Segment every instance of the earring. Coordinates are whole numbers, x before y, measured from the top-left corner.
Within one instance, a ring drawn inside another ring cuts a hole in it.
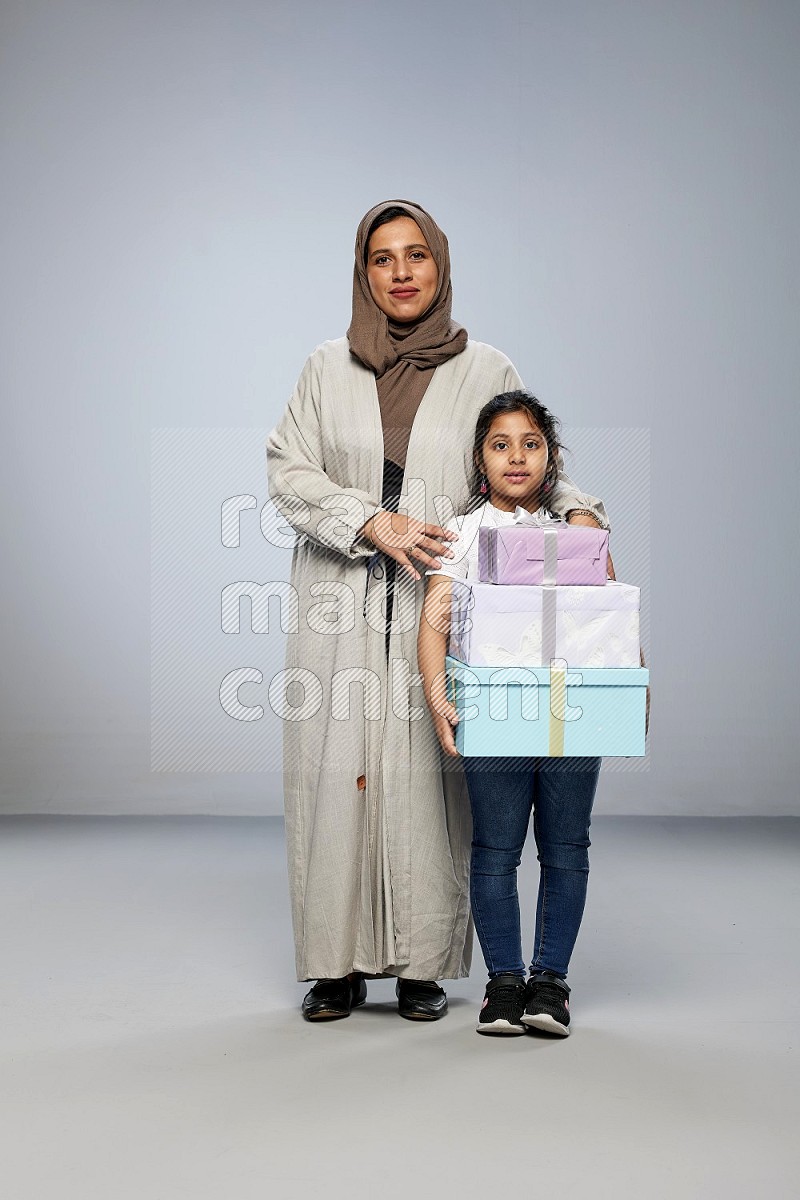
[[[480,492],[485,495],[488,491],[488,486],[487,477],[483,474],[482,481],[480,487]]]

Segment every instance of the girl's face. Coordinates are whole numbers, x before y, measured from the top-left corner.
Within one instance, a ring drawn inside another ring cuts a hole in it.
[[[423,315],[434,299],[438,283],[438,269],[421,229],[410,217],[397,217],[376,229],[369,239],[366,270],[371,294],[379,308],[394,321],[401,323],[413,322]]]
[[[486,476],[489,488],[488,498],[495,507],[513,512],[518,504],[532,511],[540,505],[540,492],[548,464],[548,449],[545,437],[527,410],[496,414],[484,440],[478,460],[478,466]]]

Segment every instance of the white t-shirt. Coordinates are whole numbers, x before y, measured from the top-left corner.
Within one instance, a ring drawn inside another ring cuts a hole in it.
[[[497,527],[515,524],[514,511],[507,511],[497,508],[487,500],[478,508],[445,525],[459,533],[459,539],[449,545],[454,552],[454,558],[441,557],[441,569],[430,568],[425,571],[425,575],[446,575],[455,579],[478,580],[479,531],[480,527]],[[562,520],[541,506],[533,515],[543,524]]]

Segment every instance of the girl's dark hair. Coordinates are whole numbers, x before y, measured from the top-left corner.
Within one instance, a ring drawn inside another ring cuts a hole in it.
[[[551,497],[558,478],[557,456],[561,450],[566,448],[560,440],[560,421],[530,391],[521,389],[496,395],[481,409],[477,419],[473,449],[473,465],[465,511],[471,512],[487,500],[489,496],[480,491],[483,473],[475,460],[482,456],[483,443],[496,416],[501,413],[527,411],[545,438],[548,450],[548,466],[542,483],[541,504]]]
[[[377,216],[370,225],[364,245],[364,265],[366,266],[368,258],[368,248],[371,236],[376,229],[398,217],[409,217],[410,215],[405,209],[399,206],[392,206]]]

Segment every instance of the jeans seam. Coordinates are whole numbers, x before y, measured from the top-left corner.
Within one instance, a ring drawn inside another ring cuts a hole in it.
[[[541,863],[540,870],[542,881],[542,905],[539,934],[539,946],[532,968],[535,969],[540,966],[541,961],[545,944],[545,931],[547,904],[547,869],[545,865]]]
[[[473,913],[482,948],[485,946],[484,957],[488,957],[491,961],[487,961],[486,965],[489,974],[494,973],[494,962],[489,949],[489,945],[477,905],[473,904]]]

